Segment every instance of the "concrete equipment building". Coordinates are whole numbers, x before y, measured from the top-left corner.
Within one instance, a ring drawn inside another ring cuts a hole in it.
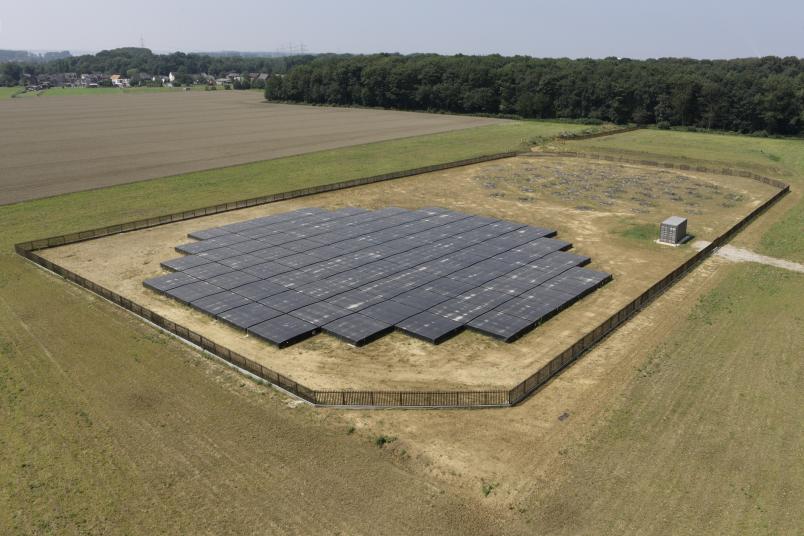
[[[671,216],[662,222],[660,226],[660,232],[659,241],[664,243],[673,244],[678,244],[682,242],[687,235],[687,219],[677,216]]]

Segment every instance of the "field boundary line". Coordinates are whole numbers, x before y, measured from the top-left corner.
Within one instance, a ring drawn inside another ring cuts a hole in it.
[[[478,408],[509,407],[519,403],[544,385],[680,280],[747,225],[789,192],[789,185],[781,181],[753,173],[730,169],[711,170],[707,168],[571,152],[544,152],[540,153],[501,153],[359,179],[345,181],[187,211],[79,232],[15,244],[16,253],[57,275],[88,290],[142,318],[183,341],[316,406],[346,408]],[[510,390],[451,390],[433,391],[411,390],[314,390],[287,377],[160,315],[141,305],[38,255],[36,251],[234,210],[322,193],[505,158],[515,156],[540,157],[578,157],[674,169],[693,170],[748,178],[779,188],[777,192],[684,263],[601,323]]]
[[[603,137],[626,133],[645,128],[644,126],[637,125],[635,126],[631,126],[615,129],[583,134],[566,133],[558,136],[558,139],[565,141],[579,141]]]

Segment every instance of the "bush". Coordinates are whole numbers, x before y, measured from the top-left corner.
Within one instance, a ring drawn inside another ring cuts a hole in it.
[[[375,438],[374,442],[377,447],[382,448],[387,444],[394,442],[396,439],[395,437],[383,435],[381,435]]]
[[[659,121],[656,125],[658,129],[664,130],[668,130],[672,127],[669,121],[663,120],[665,121]]]

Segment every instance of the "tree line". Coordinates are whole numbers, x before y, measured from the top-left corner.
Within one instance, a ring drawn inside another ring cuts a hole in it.
[[[266,85],[266,99],[333,105],[349,105],[458,113],[506,115],[545,119],[566,118],[619,123],[656,124],[664,128],[677,125],[749,133],[792,135],[804,134],[804,59],[771,57],[727,60],[660,59],[638,60],[613,58],[599,59],[541,59],[528,57],[375,54],[371,55],[322,55],[294,66],[284,76],[271,78]]]
[[[15,61],[0,65],[0,85],[17,85],[23,72],[34,75],[43,74],[71,73],[86,74],[92,73],[121,74],[136,71],[154,75],[180,72],[189,75],[205,73],[217,77],[231,72],[242,73],[252,72],[273,74],[284,73],[295,66],[313,60],[313,55],[302,56],[255,57],[246,55],[228,56],[176,52],[169,54],[155,54],[147,48],[129,47],[103,51],[93,54],[65,57],[42,62]]]
[[[41,53],[36,53],[23,50],[14,50],[0,49],[0,63],[10,62],[40,63],[71,56],[69,51],[57,51]]]

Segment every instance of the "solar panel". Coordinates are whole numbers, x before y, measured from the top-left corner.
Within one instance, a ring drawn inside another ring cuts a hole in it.
[[[305,321],[290,315],[284,314],[252,326],[247,329],[247,332],[274,344],[281,348],[302,340],[314,334],[318,330],[316,326]]]
[[[199,257],[205,259],[210,262],[215,261],[226,259],[237,256],[243,253],[230,247],[223,247],[202,252],[196,255]]]
[[[297,241],[302,237],[297,234],[292,233],[288,232],[278,232],[262,238],[261,241],[271,245],[278,246],[282,246],[290,250],[287,246]]]
[[[261,242],[262,248],[255,251],[251,254],[267,261],[273,261],[294,254],[294,251],[278,246],[270,246],[269,244]]]
[[[277,283],[289,288],[295,288],[314,281],[317,280],[312,275],[299,271],[295,270],[276,275],[268,279],[271,281]]]
[[[296,287],[298,291],[311,296],[319,300],[324,300],[327,298],[341,294],[351,289],[351,287],[340,285],[327,281],[315,281]]]
[[[245,297],[253,301],[257,301],[282,292],[286,292],[287,288],[276,283],[266,280],[260,280],[231,289],[232,291]]]
[[[515,269],[504,276],[506,278],[527,289],[535,287],[557,275],[557,270],[548,268],[542,269],[537,268],[530,265],[526,265]]]
[[[282,347],[322,330],[358,346],[389,332],[394,326],[414,336],[437,343],[467,327],[508,342],[611,279],[610,274],[583,268],[591,259],[566,252],[572,244],[554,238],[553,230],[435,207],[413,210],[390,207],[374,211],[349,206],[335,211],[307,208],[191,232],[188,236],[197,241],[176,246],[185,256],[161,262],[170,273],[145,280],[142,284]]]
[[[236,270],[241,270],[265,262],[263,259],[249,254],[244,254],[217,260],[218,263]]]
[[[321,326],[351,313],[349,311],[327,302],[316,302],[293,311],[290,314],[317,326]]]
[[[394,297],[392,300],[415,308],[419,310],[426,310],[449,299],[449,297],[421,288],[416,288]]]
[[[512,342],[534,327],[534,322],[527,320],[501,312],[491,311],[479,316],[466,324],[469,328],[507,342]]]
[[[183,273],[190,275],[198,279],[205,280],[220,275],[233,272],[233,269],[229,267],[216,262],[212,262],[191,268],[185,270]]]
[[[185,273],[180,272],[176,272],[165,275],[147,279],[142,283],[147,287],[162,292],[184,285],[198,281],[199,280]]]
[[[567,304],[571,300],[572,296],[541,286],[540,286],[523,293],[518,297],[529,300],[533,300],[537,302],[557,307],[561,307]]]
[[[444,277],[432,281],[422,286],[423,289],[429,291],[449,297],[455,297],[473,288],[473,285],[465,283],[452,279]]]
[[[490,239],[490,240],[474,244],[469,247],[464,249],[464,252],[474,254],[484,258],[492,257],[502,253],[510,249],[510,246],[503,246],[493,243],[494,239]]]
[[[493,312],[503,313],[523,319],[535,324],[544,321],[557,312],[563,304],[569,301],[570,297],[558,304],[551,302],[541,302],[537,300],[516,297],[498,306]]]
[[[610,274],[600,272],[578,267],[574,267],[549,280],[542,285],[544,288],[551,289],[573,295],[578,298],[583,297],[611,279]]]
[[[306,294],[293,290],[289,290],[260,300],[260,303],[286,313],[290,312],[310,304],[318,302],[319,300]]]
[[[386,301],[384,297],[357,289],[353,289],[348,291],[326,299],[327,302],[341,307],[352,312],[356,312],[375,304]]]
[[[261,226],[259,227],[251,228],[240,231],[237,231],[239,235],[254,239],[260,239],[269,235],[276,234],[276,230],[270,226]],[[263,243],[264,242],[256,241],[259,243]]]
[[[301,253],[320,247],[321,243],[316,241],[311,238],[304,238],[286,244],[281,247],[283,247],[293,251]]]
[[[199,240],[203,240],[208,239],[227,234],[229,234],[228,231],[218,228],[214,228],[210,229],[202,230],[192,232],[188,234],[188,237]]]
[[[265,243],[255,240],[249,240],[249,241],[233,244],[227,247],[233,250],[242,253],[251,253],[265,248]]]
[[[396,324],[397,328],[406,333],[434,344],[438,344],[459,332],[464,326],[462,323],[456,322],[434,314],[425,311],[404,320]]]
[[[360,311],[364,315],[389,324],[396,324],[412,316],[416,315],[419,311],[414,307],[390,300],[386,300],[370,306]]]
[[[545,265],[551,267],[561,267],[563,266],[568,268],[578,266],[583,266],[589,263],[592,260],[588,257],[576,255],[562,251],[551,253],[535,262],[528,264],[537,267]]]
[[[161,262],[161,266],[172,271],[180,271],[211,262],[211,260],[200,256],[190,255],[186,256]]]
[[[205,280],[212,284],[220,287],[226,290],[230,290],[234,288],[258,281],[260,281],[259,277],[240,271],[231,272],[209,278]]]
[[[313,249],[307,251],[308,254],[316,257],[321,260],[328,260],[337,257],[344,253],[340,249],[332,245],[325,245],[320,247]]]
[[[273,277],[293,270],[292,268],[274,261],[269,261],[243,269],[244,272],[265,279]]]
[[[514,268],[512,266],[501,261],[490,259],[479,262],[449,275],[448,277],[462,282],[476,285],[480,285],[509,272]]]
[[[198,299],[224,291],[220,288],[205,281],[197,281],[199,282],[192,283],[174,288],[166,291],[165,293],[183,303],[188,304]]]
[[[190,305],[195,308],[214,316],[234,308],[249,304],[250,300],[238,294],[226,291],[197,299],[191,302]]]
[[[509,300],[513,297],[504,293],[486,289],[476,289],[471,291],[450,299],[430,308],[429,312],[449,319],[458,322],[465,323]]]
[[[611,280],[611,275],[607,273],[579,267],[573,267],[563,274],[564,277],[574,279],[580,281],[589,286],[600,284]]]
[[[393,326],[384,323],[365,316],[358,313],[354,313],[336,320],[323,326],[323,331],[333,335],[355,346],[362,346],[388,333],[393,330]]]
[[[297,253],[295,254],[277,259],[276,262],[294,268],[301,268],[320,262],[320,259],[314,256],[304,253]]]
[[[343,272],[352,268],[352,263],[349,262],[342,258],[336,258],[325,261],[322,261],[303,268],[301,271],[305,273],[309,274],[317,280],[323,280]]]
[[[229,244],[220,244],[212,241],[217,239],[208,240],[178,245],[175,249],[179,252],[189,254],[195,254],[225,246]]]
[[[513,295],[518,295],[531,289],[532,285],[520,279],[515,278],[508,274],[485,283],[482,288],[493,290]]]

